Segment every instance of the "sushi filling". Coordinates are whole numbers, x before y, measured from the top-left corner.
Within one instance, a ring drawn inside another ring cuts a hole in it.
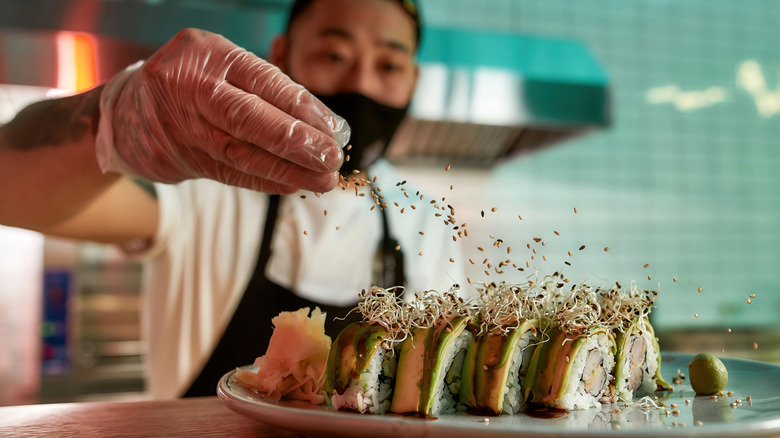
[[[502,413],[515,414],[519,412],[523,406],[523,390],[520,377],[525,374],[528,365],[534,350],[534,345],[529,345],[536,342],[536,336],[531,330],[522,335],[513,353],[509,367],[509,372],[506,382],[506,388],[502,408]]]
[[[450,349],[448,349],[452,353],[442,358],[442,369],[446,370],[443,381],[436,383],[433,396],[433,403],[430,412],[439,414],[454,413],[457,409],[461,385],[461,377],[463,365],[463,361],[468,347],[473,340],[473,334],[465,329],[453,342]]]
[[[331,405],[340,410],[355,411],[360,413],[381,414],[386,413],[391,403],[394,384],[394,377],[396,373],[397,357],[387,350],[380,348],[366,368],[357,379],[352,380],[349,387],[341,394],[334,391],[331,397]]]

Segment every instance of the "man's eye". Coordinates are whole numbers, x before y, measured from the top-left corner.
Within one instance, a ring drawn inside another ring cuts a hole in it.
[[[400,64],[388,63],[384,63],[380,65],[380,70],[386,73],[395,73],[399,72],[403,70],[403,66],[399,65]]]
[[[323,59],[329,62],[338,63],[344,62],[345,58],[339,54],[337,53],[323,53],[322,56]]]

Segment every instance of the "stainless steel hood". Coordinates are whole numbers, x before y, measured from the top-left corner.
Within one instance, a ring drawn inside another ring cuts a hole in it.
[[[435,164],[449,163],[472,167],[483,167],[607,126],[610,121],[610,96],[606,74],[584,45],[576,41],[495,32],[425,27],[418,59],[421,67],[420,81],[407,118],[389,148],[388,159],[401,164]],[[62,88],[74,61],[64,62],[73,46],[72,38],[86,35],[94,70],[86,82],[101,83],[130,63],[147,56],[183,27],[198,27],[222,34],[262,57],[274,36],[283,30],[289,0],[176,1],[90,0],[0,0],[0,84],[32,85]],[[70,87],[78,86],[78,78],[71,78]]]

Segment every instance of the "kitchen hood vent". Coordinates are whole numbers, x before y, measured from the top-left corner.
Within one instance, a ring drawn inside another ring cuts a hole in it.
[[[388,150],[388,159],[399,164],[440,165],[445,162],[470,167],[484,167],[608,126],[610,121],[610,97],[606,74],[584,45],[576,41],[507,33],[425,27],[418,59],[421,68],[419,82],[408,113]],[[197,27],[225,35],[237,44],[263,56],[273,37],[284,29],[289,0],[180,1],[172,0],[0,0],[0,84],[25,85],[74,89],[103,82],[127,65],[146,57],[182,28]],[[73,62],[74,58],[82,60],[85,54],[92,59],[89,70]],[[81,58],[72,56],[74,48],[81,51]]]
[[[421,69],[418,87],[410,108],[410,116],[401,127],[388,151],[388,157],[392,162],[408,164],[440,164],[444,162],[471,167],[486,166],[608,126],[610,118],[609,90],[605,73],[583,45],[575,41],[542,38],[522,35],[449,29],[425,29],[419,59]]]

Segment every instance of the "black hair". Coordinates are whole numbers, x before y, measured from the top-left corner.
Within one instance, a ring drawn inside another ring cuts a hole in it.
[[[413,20],[415,28],[415,34],[417,46],[419,47],[421,36],[421,22],[419,9],[415,0],[395,0],[401,5],[403,9]],[[314,0],[295,0],[289,12],[287,28],[288,33],[293,22]]]

